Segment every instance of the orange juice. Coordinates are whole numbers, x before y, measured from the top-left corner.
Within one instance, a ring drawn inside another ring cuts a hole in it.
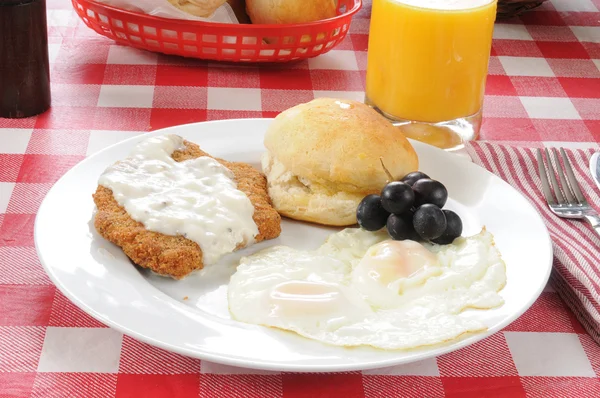
[[[434,123],[468,117],[478,113],[482,106],[496,11],[496,0],[373,0],[369,42],[366,87],[367,102],[375,106],[389,116],[396,119]]]

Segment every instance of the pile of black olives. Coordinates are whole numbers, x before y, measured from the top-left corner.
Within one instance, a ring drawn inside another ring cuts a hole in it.
[[[393,240],[403,240],[408,239],[418,241],[422,240],[429,241],[439,244],[449,244],[462,234],[462,221],[454,211],[442,209],[448,199],[448,192],[444,185],[438,181],[431,179],[424,173],[417,171],[407,175],[400,181],[389,182],[383,189],[380,195],[368,195],[362,200],[357,209],[357,216],[358,224],[364,229],[371,231],[376,231],[385,227]]]

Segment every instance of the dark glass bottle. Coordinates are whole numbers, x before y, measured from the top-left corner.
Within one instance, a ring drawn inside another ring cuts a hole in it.
[[[0,0],[0,117],[9,118],[22,118],[37,115],[47,110],[51,104],[46,12],[46,0]]]

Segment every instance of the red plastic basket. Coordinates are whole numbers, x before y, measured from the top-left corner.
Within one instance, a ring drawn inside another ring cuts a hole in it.
[[[85,24],[97,32],[120,43],[151,51],[203,59],[236,62],[285,62],[314,57],[327,52],[340,43],[347,34],[352,17],[362,6],[362,0],[339,0],[338,15],[332,18],[311,23],[288,25],[266,25],[213,23],[162,18],[124,10],[87,0],[72,0],[74,8]]]

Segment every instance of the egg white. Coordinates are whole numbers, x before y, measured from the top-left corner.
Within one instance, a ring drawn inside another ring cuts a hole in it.
[[[304,251],[282,246],[272,247],[242,259],[228,286],[229,309],[233,318],[242,322],[289,330],[306,337],[330,344],[345,346],[366,345],[384,349],[406,349],[448,341],[467,333],[485,330],[487,326],[473,317],[461,317],[461,312],[467,308],[486,309],[503,305],[503,299],[498,293],[506,283],[505,265],[494,243],[492,234],[484,229],[477,235],[457,239],[450,245],[423,245],[410,241],[391,241],[385,232],[369,232],[353,227],[331,235],[321,247],[314,251]]]

